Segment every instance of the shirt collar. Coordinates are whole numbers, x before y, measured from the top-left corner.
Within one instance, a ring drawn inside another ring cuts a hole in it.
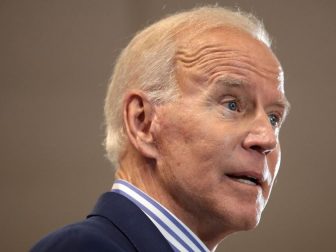
[[[172,213],[165,207],[135,186],[124,180],[119,179],[113,184],[112,191],[116,193],[120,194],[126,197],[138,206],[148,217],[158,229],[161,233],[167,240],[175,251],[188,251],[209,252],[209,250],[201,240],[181,221]]]

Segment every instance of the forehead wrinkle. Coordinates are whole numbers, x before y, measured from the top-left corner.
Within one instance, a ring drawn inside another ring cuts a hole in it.
[[[199,48],[193,51],[190,47],[185,48],[181,48],[177,50],[175,57],[177,61],[179,61],[183,64],[188,67],[191,67],[198,63],[199,61],[200,60],[206,56],[210,55],[219,51],[219,49],[218,49],[221,45],[213,44],[215,45],[206,45]],[[226,49],[222,49],[223,52],[233,52],[238,50]]]
[[[279,79],[280,72],[278,66],[276,71],[271,67],[259,65],[257,61],[253,60],[249,55],[239,50],[232,49],[228,48],[223,48],[223,46],[219,44],[212,44],[214,45],[209,45],[198,48],[197,50],[179,49],[176,55],[176,63],[180,62],[183,67],[187,68],[195,68],[199,74],[206,74],[209,78],[218,71],[231,71],[236,72],[243,71],[250,71],[259,75],[265,78],[270,78],[268,77]]]
[[[237,71],[248,72],[252,72],[264,78],[273,78],[278,79],[279,73],[278,71],[271,68],[272,67],[267,67],[261,66],[258,62],[254,62],[246,55],[238,55],[234,56],[217,54],[219,55],[209,55],[209,57],[204,58],[203,63],[202,61],[197,65],[197,69],[201,71],[210,72],[216,71],[217,67],[218,68],[224,67],[222,68],[228,67],[232,69],[236,69]]]
[[[242,67],[235,65],[229,64],[225,64],[227,65],[222,65],[213,67],[200,69],[197,71],[198,75],[206,75],[207,77],[208,83],[211,83],[224,73],[226,73],[230,75],[234,75],[238,76],[242,79],[248,80],[250,77],[251,72],[252,72],[259,75],[260,76],[265,79],[273,80],[277,80],[277,74],[268,73],[264,73],[259,71],[244,67]]]

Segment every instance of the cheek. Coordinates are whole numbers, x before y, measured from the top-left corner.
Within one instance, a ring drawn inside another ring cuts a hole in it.
[[[186,113],[177,113],[171,116],[167,116],[160,121],[160,128],[156,137],[157,139],[157,145],[159,152],[159,159],[166,165],[172,166],[176,169],[181,166],[181,170],[185,173],[191,172],[191,169],[187,168],[190,166],[194,166],[193,170],[197,170],[201,159],[210,159],[210,155],[207,155],[209,149],[213,149],[212,145],[213,145],[212,141],[208,141],[209,137],[206,132],[208,131],[205,126],[202,126],[198,118]]]
[[[164,132],[159,139],[161,162],[170,166],[177,173],[184,176],[184,179],[191,179],[195,180],[199,179],[206,183],[205,176],[208,180],[220,179],[224,172],[225,167],[230,166],[233,161],[233,153],[237,145],[238,139],[237,134],[229,129],[225,129],[217,122],[202,120],[190,116],[183,118],[179,117],[179,121],[171,120],[161,124],[161,132]]]
[[[197,148],[204,148],[208,147],[208,143],[200,138],[200,132],[197,131],[195,125],[190,120],[186,121],[178,120],[180,121],[175,123],[176,122],[173,120],[163,123],[161,126],[161,134],[158,135],[158,145],[160,156],[165,162],[177,167],[195,161],[192,157],[194,152],[196,157],[200,157],[197,153]]]
[[[158,157],[158,164],[162,169],[161,173],[165,175],[166,181],[170,177],[174,177],[174,179],[197,181],[202,184],[220,182],[225,172],[235,166],[237,148],[240,143],[242,129],[228,122],[224,123],[221,118],[218,118],[217,114],[211,114],[215,111],[203,111],[197,110],[195,105],[192,110],[190,107],[184,107],[183,111],[174,109],[167,111],[159,111],[161,112],[157,122],[156,139],[159,156]]]

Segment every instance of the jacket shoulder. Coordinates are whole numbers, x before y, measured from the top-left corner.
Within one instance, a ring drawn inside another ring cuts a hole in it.
[[[50,252],[71,251],[84,251],[82,252],[91,251],[103,252],[118,251],[137,251],[125,235],[106,218],[99,216],[95,216],[80,222],[66,226],[50,234],[43,238],[37,243],[34,246],[31,250],[31,252],[42,252],[46,251]]]

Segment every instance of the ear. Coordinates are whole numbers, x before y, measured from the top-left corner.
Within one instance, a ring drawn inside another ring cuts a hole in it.
[[[149,158],[156,159],[157,153],[154,139],[151,131],[153,126],[153,119],[155,115],[155,110],[153,104],[149,101],[147,97],[143,92],[136,90],[129,91],[125,97],[123,107],[123,117],[126,130],[129,139],[131,143],[138,152],[145,157]]]

